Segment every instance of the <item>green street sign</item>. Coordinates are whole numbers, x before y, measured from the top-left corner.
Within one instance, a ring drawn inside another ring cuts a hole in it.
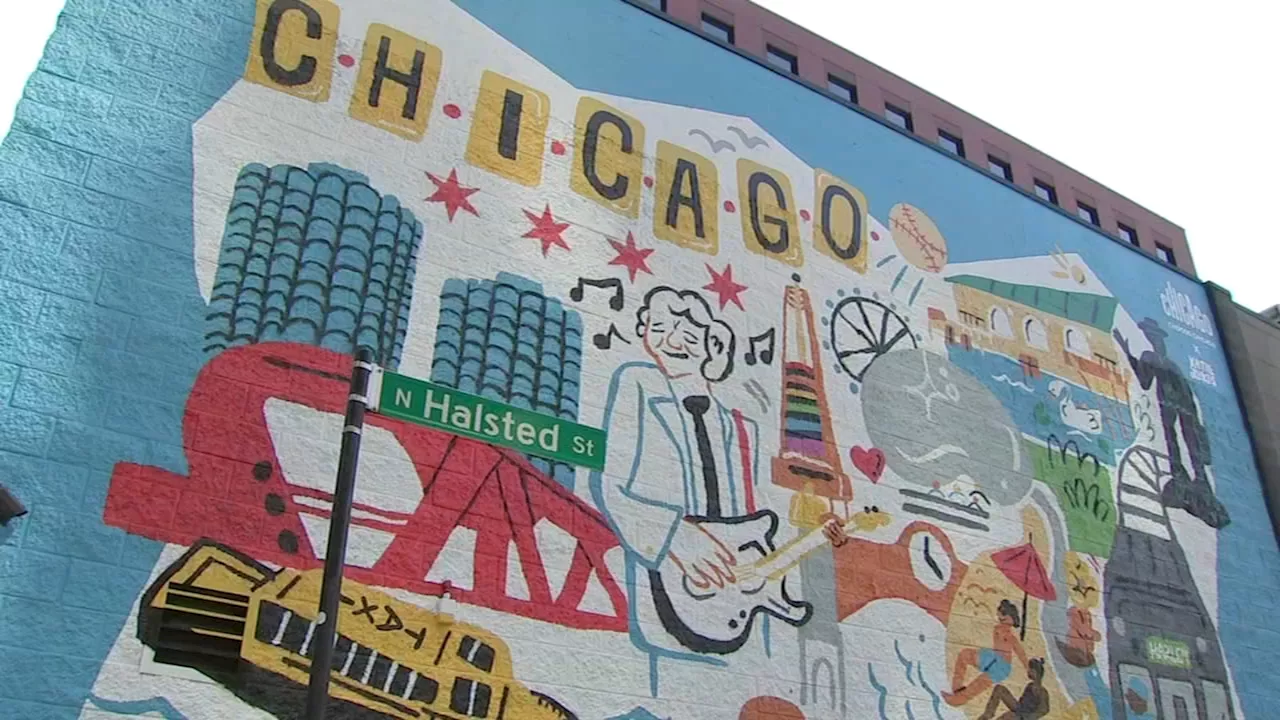
[[[377,413],[546,458],[598,470],[604,469],[607,435],[602,430],[463,392],[453,388],[387,371],[375,371],[369,409]]]

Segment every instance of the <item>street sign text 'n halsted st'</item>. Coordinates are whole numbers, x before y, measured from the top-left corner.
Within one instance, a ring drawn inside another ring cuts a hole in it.
[[[606,454],[606,433],[602,430],[467,393],[442,385],[386,371],[376,372],[370,400],[377,405],[370,408],[377,413],[542,457],[596,470],[603,470]]]

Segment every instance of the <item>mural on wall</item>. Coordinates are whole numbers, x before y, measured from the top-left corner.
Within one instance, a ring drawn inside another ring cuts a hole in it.
[[[1207,410],[1232,400],[1207,316],[1173,282],[1141,296],[1098,261],[1039,237],[1017,252],[979,245],[975,232],[903,180],[878,198],[883,164],[817,168],[751,118],[579,89],[449,0],[259,0],[243,31],[244,73],[191,125],[192,296],[199,368],[174,420],[181,457],[113,457],[100,512],[105,525],[162,547],[93,683],[86,707],[189,718],[300,717],[353,350],[367,345],[386,368],[608,432],[607,463],[595,471],[370,413],[366,421],[332,678],[334,718],[1061,718],[1237,720],[1245,715],[1219,632],[1218,537],[1235,529],[1218,489],[1242,478]],[[246,129],[288,120],[267,142]]]

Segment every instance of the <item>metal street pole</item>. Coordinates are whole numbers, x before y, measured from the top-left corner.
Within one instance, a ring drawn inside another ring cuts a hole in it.
[[[330,674],[332,666],[343,572],[364,417],[370,400],[367,396],[375,368],[372,350],[362,347],[357,350],[352,372],[331,514],[316,631],[311,645],[312,655],[305,717],[309,720],[324,720],[328,704]]]

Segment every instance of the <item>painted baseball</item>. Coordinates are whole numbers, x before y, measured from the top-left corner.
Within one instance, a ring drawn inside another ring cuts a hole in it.
[[[946,266],[948,257],[947,243],[934,221],[918,208],[906,203],[899,203],[890,210],[889,222],[892,236],[903,259],[918,268],[931,273],[938,273]]]

